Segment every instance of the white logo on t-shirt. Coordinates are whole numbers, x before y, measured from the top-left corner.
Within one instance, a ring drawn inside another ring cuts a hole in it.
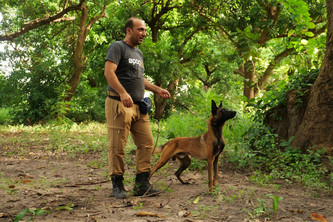
[[[131,64],[135,65],[136,64],[140,66],[141,67],[143,67],[143,62],[141,60],[132,58],[128,58],[130,59],[128,61],[130,65]]]

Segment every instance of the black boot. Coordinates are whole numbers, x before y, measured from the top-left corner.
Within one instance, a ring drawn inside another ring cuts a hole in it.
[[[148,182],[148,178],[150,174],[149,172],[144,172],[142,173],[136,175],[136,176],[134,188],[134,195],[137,196],[141,196],[145,194],[148,195],[148,194],[152,194],[160,192],[160,190],[154,189],[152,185]]]
[[[113,196],[117,198],[118,199],[123,199],[127,198],[128,195],[124,188],[123,181],[123,176],[112,176],[111,178],[113,186],[113,193],[112,191]]]

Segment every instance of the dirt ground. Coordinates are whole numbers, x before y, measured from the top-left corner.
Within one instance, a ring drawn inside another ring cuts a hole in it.
[[[208,193],[207,178],[207,171],[197,172],[184,172],[184,178],[190,181],[191,185],[181,185],[174,175],[176,168],[173,162],[156,173],[151,182],[165,191],[158,196],[150,197],[133,197],[123,200],[118,200],[111,196],[112,186],[107,177],[106,167],[98,164],[101,157],[100,153],[79,154],[74,157],[64,154],[31,153],[21,157],[0,156],[0,221],[12,221],[23,210],[27,208],[36,213],[40,209],[44,210],[42,215],[31,216],[31,213],[27,213],[23,220],[27,221],[30,217],[35,221],[236,221],[283,221],[287,222],[300,221],[314,221],[312,213],[325,217],[329,221],[333,221],[333,195],[317,191],[309,190],[300,185],[290,184],[284,181],[274,181],[274,184],[268,184],[260,186],[250,181],[250,173],[238,172],[233,168],[225,166],[220,168],[219,186],[213,194]],[[130,192],[133,187],[133,169],[128,169],[125,177],[127,182],[124,187]],[[274,197],[281,199],[277,204],[273,207]]]

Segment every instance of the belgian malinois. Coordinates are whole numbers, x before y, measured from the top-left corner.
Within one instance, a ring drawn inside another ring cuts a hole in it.
[[[211,114],[212,114],[208,121],[208,131],[197,137],[180,137],[172,139],[162,146],[157,148],[154,153],[158,153],[161,152],[161,156],[157,163],[151,171],[149,178],[150,179],[155,172],[165,164],[167,163],[170,158],[179,162],[179,168],[175,174],[180,182],[183,184],[189,184],[180,177],[181,173],[190,165],[192,157],[208,161],[208,167],[209,191],[213,191],[213,186],[217,186],[218,174],[218,166],[219,156],[222,152],[225,146],[225,141],[223,135],[223,127],[226,121],[235,117],[236,113],[235,111],[230,111],[222,107],[222,103],[221,102],[218,108],[216,104],[212,99]],[[214,170],[214,179],[213,176],[213,168]]]

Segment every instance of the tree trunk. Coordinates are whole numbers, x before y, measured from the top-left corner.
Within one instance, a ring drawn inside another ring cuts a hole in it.
[[[91,19],[87,25],[88,15],[88,9],[87,5],[83,2],[81,9],[80,26],[77,39],[76,46],[74,52],[74,72],[70,79],[69,80],[68,85],[69,83],[69,88],[67,91],[67,96],[64,101],[70,101],[74,95],[79,84],[80,78],[85,67],[86,63],[86,58],[84,54],[84,46],[86,38],[93,24],[95,24],[101,17],[105,17],[105,12],[107,8],[107,5],[104,5],[104,7],[100,13],[95,17],[91,18]]]
[[[328,152],[332,151],[333,143],[333,71],[333,1],[328,0],[326,1],[327,9],[327,21],[328,19],[327,39],[325,57],[320,72],[312,88],[308,105],[301,124],[297,131],[292,145],[303,150],[310,148],[327,148]]]
[[[67,92],[67,97],[64,99],[69,102],[72,98],[78,86],[82,72],[83,72],[85,65],[85,57],[83,52],[85,39],[86,39],[86,24],[88,16],[88,9],[86,5],[87,4],[83,4],[81,8],[80,26],[78,35],[76,45],[74,52],[74,72],[72,76],[69,80],[69,84],[70,88]]]
[[[251,61],[249,60],[245,62],[244,67],[243,73],[244,75],[244,88],[243,95],[248,99],[246,100],[250,101],[250,99],[255,98],[256,79],[255,78],[255,64]]]

